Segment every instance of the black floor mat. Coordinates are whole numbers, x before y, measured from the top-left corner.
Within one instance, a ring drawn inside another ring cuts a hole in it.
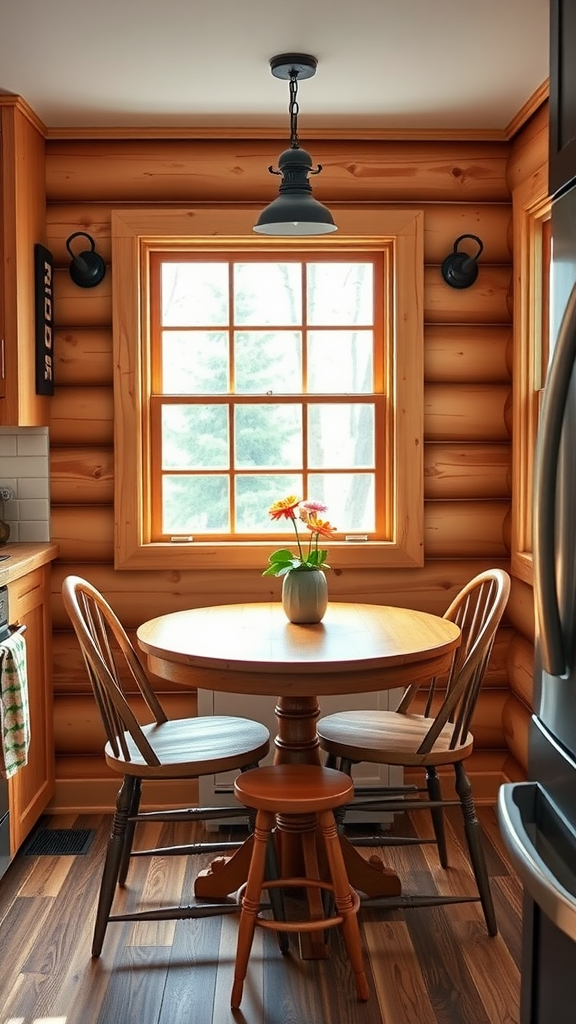
[[[68,855],[84,855],[89,851],[96,830],[90,829],[41,829],[32,835],[25,845],[22,852],[26,855],[49,855],[53,856]]]

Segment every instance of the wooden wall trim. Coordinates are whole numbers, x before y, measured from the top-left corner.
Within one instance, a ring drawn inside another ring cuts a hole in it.
[[[513,139],[526,125],[531,118],[539,112],[540,108],[549,100],[550,84],[548,77],[542,83],[528,99],[507,125],[504,133],[507,139]]]
[[[171,126],[154,125],[140,126],[99,126],[77,127],[57,126],[46,128],[46,139],[58,141],[77,140],[176,140],[180,139],[219,140],[241,140],[246,139],[287,140],[287,129],[285,121],[265,121],[247,117],[243,118],[242,123],[210,117],[210,119],[192,118],[187,125]],[[361,124],[358,118],[349,119],[339,116],[333,119],[322,117],[322,124],[309,114],[306,119],[306,128],[299,133],[301,143],[307,146],[314,140],[377,141],[425,141],[433,143],[446,141],[467,142],[507,142],[538,106],[539,90],[525,104],[506,128],[428,128],[412,129],[390,128],[378,124],[374,118],[368,123],[364,118]]]

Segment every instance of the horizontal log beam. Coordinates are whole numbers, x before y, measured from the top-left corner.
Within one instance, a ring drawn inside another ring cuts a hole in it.
[[[113,378],[112,328],[75,328],[68,330],[54,331],[55,382],[59,385],[111,385]]]
[[[460,444],[445,442],[427,442],[424,448],[424,499],[502,499],[510,497],[511,447],[509,443],[498,443],[488,444],[476,443]]]
[[[96,446],[100,448],[112,446],[114,437],[114,403],[112,387],[57,387],[51,400],[50,437],[51,445],[55,446],[62,445],[68,447],[73,438],[75,445]]]
[[[424,332],[424,374],[426,382],[449,383],[505,383],[510,381],[512,376],[512,327],[496,325],[475,325],[467,324],[452,324],[426,325]]]
[[[258,140],[153,140],[49,141],[46,145],[46,188],[48,202],[139,202],[144,203],[243,202],[268,203],[276,192],[267,169],[278,158],[278,142]],[[506,202],[510,199],[504,176],[510,145],[499,143],[353,141],[306,139],[316,158],[322,163],[323,172],[315,186],[315,194],[321,202],[407,202]]]
[[[508,441],[510,437],[511,389],[508,385],[482,385],[426,384],[424,391],[424,435],[426,441],[449,441],[460,442],[467,441],[490,442]]]
[[[114,496],[114,461],[112,448],[91,448],[79,447],[52,447],[50,453],[50,482],[52,506],[63,504],[113,504]]]

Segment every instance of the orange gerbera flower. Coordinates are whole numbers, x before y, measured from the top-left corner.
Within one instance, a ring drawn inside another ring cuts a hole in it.
[[[305,525],[311,532],[319,536],[330,538],[336,531],[336,527],[332,526],[330,522],[326,520],[322,520],[314,516],[310,516]]]
[[[295,510],[300,503],[301,499],[295,495],[291,495],[286,498],[276,502],[268,509],[272,520],[278,520],[283,518],[290,519],[295,519]]]

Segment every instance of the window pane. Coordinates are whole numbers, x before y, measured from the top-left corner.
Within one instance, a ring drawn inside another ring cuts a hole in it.
[[[355,325],[371,325],[374,320],[373,279],[373,263],[309,263],[307,270],[308,298],[308,323],[312,325],[350,324]]]
[[[235,498],[236,502],[237,530],[242,532],[275,533],[282,532],[292,524],[273,522],[267,511],[273,503],[291,494],[302,494],[302,477],[298,474],[277,475],[243,475],[236,478],[236,487]]]
[[[373,474],[311,474],[309,478],[309,496],[323,502],[328,506],[327,518],[337,527],[338,533],[348,533],[352,532],[367,533],[374,531],[376,527],[375,500],[375,479]]]
[[[308,460],[311,467],[319,468],[338,467],[373,468],[375,464],[374,423],[374,408],[373,404],[332,403],[323,405],[310,405],[309,410],[308,443]]]
[[[234,263],[234,320],[239,325],[255,324],[262,326],[271,325],[278,326],[302,323],[301,268],[300,263],[267,263]]]
[[[314,393],[371,393],[373,389],[373,332],[368,330],[354,331],[310,331],[308,335],[308,391]]]
[[[161,322],[163,326],[194,326],[227,325],[229,320],[228,307],[228,263],[203,262],[176,263],[168,262],[161,265]]]
[[[162,408],[162,469],[229,469],[228,415],[226,406],[221,405],[169,405]]]
[[[302,464],[302,413],[300,405],[289,404],[251,405],[235,407],[235,464],[237,468],[300,468]]]
[[[166,534],[191,534],[211,532],[229,532],[229,482],[226,476],[167,476],[162,478],[162,532]]]
[[[220,332],[190,331],[162,331],[162,393],[167,394],[207,394],[224,393],[228,391],[228,365],[229,359],[227,335]]]
[[[235,393],[267,394],[282,393],[300,393],[302,388],[301,351],[301,333],[291,331],[261,332],[238,332],[235,337]]]

